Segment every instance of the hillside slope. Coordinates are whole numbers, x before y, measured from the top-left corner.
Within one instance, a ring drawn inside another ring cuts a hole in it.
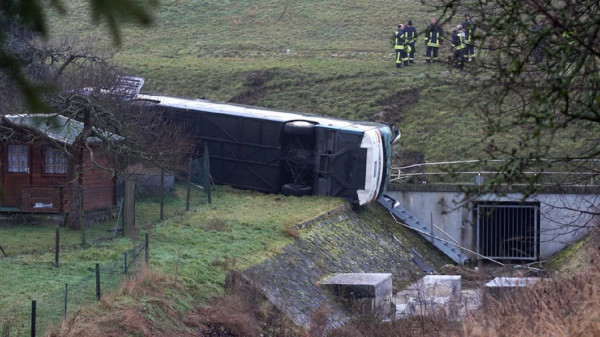
[[[123,26],[123,43],[116,55],[116,61],[124,65],[128,73],[146,77],[145,91],[195,98],[204,98],[356,119],[394,123],[403,131],[402,149],[426,153],[425,157],[437,160],[456,157],[474,157],[481,148],[476,142],[481,134],[475,115],[465,103],[468,98],[456,84],[464,77],[450,72],[445,64],[430,66],[423,64],[424,48],[420,42],[417,47],[417,64],[410,68],[399,70],[395,68],[392,37],[398,23],[412,19],[420,32],[429,21],[431,8],[416,1],[359,1],[344,3],[330,1],[274,2],[263,0],[247,2],[223,1],[194,1],[166,0],[157,8],[155,24],[149,28]],[[54,35],[75,34],[82,40],[91,38],[110,45],[110,38],[102,25],[95,27],[90,22],[85,1],[73,1],[68,4],[68,16],[51,18]],[[445,46],[441,56],[450,55],[449,47]]]

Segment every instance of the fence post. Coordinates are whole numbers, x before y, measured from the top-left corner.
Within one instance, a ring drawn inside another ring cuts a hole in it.
[[[55,242],[55,260],[54,265],[57,269],[59,266],[59,259],[60,241],[60,235],[59,226],[56,227]]]
[[[123,213],[121,217],[121,229],[122,237],[125,237],[125,214],[124,216],[125,208],[125,198],[123,197],[122,199],[120,212],[124,212]]]
[[[101,296],[100,285],[100,270],[99,263],[96,263],[96,300],[99,301]]]
[[[127,252],[124,252],[124,273],[126,276],[128,271],[127,268],[128,268],[127,265]]]
[[[160,219],[161,221],[164,220],[164,201],[165,197],[164,178],[164,168],[161,168],[160,173]]]
[[[145,234],[145,264],[147,268],[149,265],[149,234],[147,231]]]
[[[189,211],[190,200],[191,188],[191,179],[192,175],[193,159],[191,158],[190,157],[188,165],[187,180],[187,185],[186,204],[186,211]]]
[[[32,301],[31,318],[31,336],[34,337],[36,336],[36,301],[34,300]]]
[[[203,164],[204,170],[204,185],[205,191],[207,194],[208,203],[210,204],[211,202],[211,183],[210,166],[210,162],[208,148],[207,143],[205,143],[204,156],[204,160]]]
[[[64,307],[64,318],[65,320],[67,316],[67,312],[68,296],[68,284],[65,284],[65,290]]]
[[[126,228],[128,235],[133,235],[135,227],[135,182],[131,180],[126,180],[125,185],[125,200],[123,217],[124,223],[124,228]]]

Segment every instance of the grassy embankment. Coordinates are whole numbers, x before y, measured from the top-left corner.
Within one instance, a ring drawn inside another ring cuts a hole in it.
[[[281,109],[316,113],[347,118],[395,123],[403,133],[398,149],[422,152],[428,161],[476,157],[482,146],[477,143],[483,131],[470,105],[464,106],[472,97],[464,91],[464,84],[472,80],[449,70],[445,64],[427,65],[423,63],[424,46],[421,39],[417,46],[417,65],[401,70],[395,69],[392,39],[397,24],[412,19],[421,32],[429,21],[428,7],[414,1],[358,1],[351,4],[320,1],[275,3],[263,0],[250,3],[225,1],[183,1],[169,0],[161,3],[153,27],[123,27],[123,44],[116,55],[116,61],[124,65],[129,73],[147,78],[145,91],[188,97],[204,97],[218,101],[231,101]],[[75,2],[68,5],[70,17],[53,22],[58,31],[82,36],[81,32],[96,33],[100,40],[107,43],[111,40],[102,26],[96,28],[90,24],[83,2]],[[445,59],[450,52],[446,43],[440,56]]]
[[[476,105],[490,97],[479,97],[479,77],[453,71],[444,62],[431,66],[423,63],[424,46],[422,35],[417,44],[417,65],[399,70],[394,67],[392,36],[397,24],[412,19],[419,32],[423,32],[434,9],[417,1],[356,1],[350,4],[322,1],[297,2],[283,1],[275,3],[264,0],[250,2],[218,1],[164,0],[156,12],[155,21],[151,27],[122,26],[123,42],[115,56],[116,62],[124,66],[127,73],[146,77],[145,91],[194,98],[205,97],[212,100],[236,102],[281,109],[316,113],[347,118],[395,123],[404,134],[396,150],[421,155],[427,162],[481,158],[487,143],[482,141],[486,131]],[[96,26],[91,23],[86,0],[67,3],[68,16],[61,18],[51,17],[50,21],[56,36],[71,34],[85,40],[91,36],[99,41],[96,45],[110,45],[111,40],[104,25]],[[577,132],[574,128],[558,135],[557,153],[568,152],[579,147]],[[495,143],[504,148],[516,140],[519,130],[495,138]],[[452,54],[448,42],[440,49],[440,57],[443,61]],[[460,13],[451,23],[460,23],[463,17]],[[449,35],[451,24],[445,24]]]

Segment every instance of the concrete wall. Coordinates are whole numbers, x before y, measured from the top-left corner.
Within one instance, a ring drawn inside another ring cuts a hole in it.
[[[502,196],[487,194],[472,196],[462,192],[457,188],[451,188],[440,186],[436,190],[435,186],[414,186],[409,189],[387,191],[386,194],[399,201],[401,205],[409,210],[427,224],[433,223],[438,228],[434,228],[434,235],[447,240],[451,238],[469,250],[477,251],[476,232],[476,220],[473,213],[473,206],[476,201],[518,202],[522,201],[523,195],[519,193],[508,193]],[[600,204],[600,193],[596,191],[592,193],[579,193],[582,191],[565,191],[565,193],[558,193],[550,192],[537,194],[523,200],[529,202],[540,202],[540,260],[546,259],[563,249],[569,244],[583,237],[598,222],[592,213],[598,213]],[[462,251],[473,260],[476,256],[466,251]]]

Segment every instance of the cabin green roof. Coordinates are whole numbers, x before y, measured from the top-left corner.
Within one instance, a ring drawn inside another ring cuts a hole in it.
[[[76,138],[83,130],[83,123],[58,114],[20,114],[18,115],[4,115],[3,117],[14,125],[28,127],[36,130],[44,134],[48,137],[59,142],[69,145],[73,144]],[[122,140],[123,138],[117,135],[103,131],[103,134],[108,138],[114,141]],[[90,143],[97,143],[102,141],[102,139],[95,137],[88,137],[87,142]]]

